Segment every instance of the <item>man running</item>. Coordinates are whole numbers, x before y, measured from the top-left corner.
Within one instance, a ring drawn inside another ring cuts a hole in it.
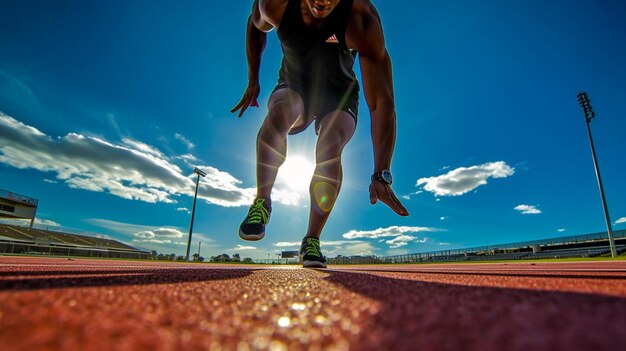
[[[275,28],[283,50],[283,57],[278,82],[268,100],[268,112],[257,137],[257,195],[239,229],[239,236],[245,240],[259,240],[264,237],[271,210],[271,192],[279,168],[285,160],[287,148],[287,135],[301,132],[314,122],[318,138],[315,151],[316,167],[310,185],[310,211],[308,229],[300,247],[300,256],[304,267],[326,267],[326,258],[321,254],[319,238],[341,188],[342,180],[341,154],[344,148],[355,132],[357,120],[359,86],[352,66],[358,52],[364,92],[371,116],[371,130],[375,164],[369,189],[372,205],[380,200],[401,216],[408,216],[408,212],[391,189],[392,179],[390,168],[395,143],[396,119],[394,104],[391,62],[385,44],[380,18],[373,4],[368,0],[255,0],[247,23],[246,48],[248,67],[248,84],[242,98],[231,112],[237,112],[240,118],[249,106],[258,107],[260,61],[266,42],[266,33]]]

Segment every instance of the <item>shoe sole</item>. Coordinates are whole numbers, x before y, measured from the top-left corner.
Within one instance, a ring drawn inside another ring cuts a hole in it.
[[[239,237],[244,240],[249,241],[258,241],[264,238],[265,232],[264,232],[257,234],[247,234],[243,233],[240,229],[239,233]]]
[[[327,268],[327,265],[324,263],[317,261],[303,261],[302,263],[303,267],[308,268]]]

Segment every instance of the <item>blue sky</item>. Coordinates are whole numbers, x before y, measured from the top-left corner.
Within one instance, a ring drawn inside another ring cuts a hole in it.
[[[209,174],[201,180],[194,227],[192,252],[201,239],[203,257],[224,253],[260,258],[296,248],[306,230],[308,213],[307,164],[312,162],[316,134],[311,130],[289,139],[288,161],[276,185],[273,214],[265,240],[253,244],[239,240],[236,232],[255,191],[254,142],[266,110],[265,103],[276,82],[281,53],[275,33],[271,32],[262,64],[260,108],[249,110],[241,120],[229,113],[245,89],[247,74],[244,46],[245,24],[252,1],[106,1],[24,1],[3,3],[0,24],[0,188],[39,199],[38,224],[68,227],[106,235],[138,247],[182,254],[186,245],[194,187],[193,167],[200,167]],[[626,24],[623,20],[626,5],[620,1],[481,1],[377,1],[393,63],[398,131],[393,163],[394,189],[412,214],[403,219],[381,204],[370,205],[367,191],[373,166],[369,114],[362,96],[356,134],[344,152],[344,186],[321,239],[326,256],[358,254],[384,255],[450,249],[606,231],[583,114],[575,99],[578,92],[587,91],[596,114],[592,129],[614,229],[626,229],[625,139],[626,121]]]

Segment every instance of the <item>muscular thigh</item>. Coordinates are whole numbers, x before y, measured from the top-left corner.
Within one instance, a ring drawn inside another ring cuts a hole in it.
[[[274,118],[281,119],[281,122],[286,123],[287,126],[292,127],[304,114],[304,104],[302,99],[298,93],[294,90],[289,88],[285,88],[274,91],[271,95],[268,101],[268,118]]]

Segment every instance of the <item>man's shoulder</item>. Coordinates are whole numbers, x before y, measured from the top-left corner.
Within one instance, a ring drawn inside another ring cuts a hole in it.
[[[372,1],[368,0],[354,0],[352,7],[352,16],[358,16],[364,18],[378,17],[376,9]]]
[[[348,47],[368,56],[379,56],[383,55],[385,47],[381,21],[378,12],[371,0],[354,0],[346,33],[346,38]]]
[[[373,3],[369,0],[354,0],[351,11],[350,16],[349,27],[351,27],[352,31],[361,34],[369,26],[374,23],[380,23],[380,18],[376,8]]]
[[[258,0],[258,8],[263,18],[269,22],[276,27],[279,24],[287,4],[289,0]]]
[[[288,2],[290,0],[258,0],[259,6],[262,7],[272,7],[279,6]]]

